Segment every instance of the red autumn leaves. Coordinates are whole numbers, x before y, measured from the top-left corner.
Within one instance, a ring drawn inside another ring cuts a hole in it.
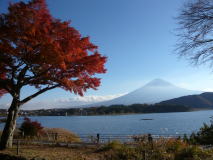
[[[21,2],[9,5],[9,13],[0,15],[0,80],[5,83],[8,89],[8,92],[13,90],[16,85],[22,87],[26,85],[30,85],[40,89],[46,86],[52,86],[56,85],[64,89],[75,93],[81,95],[88,89],[91,88],[96,89],[100,84],[100,79],[93,76],[98,73],[106,73],[104,66],[107,58],[98,53],[97,46],[91,43],[88,37],[82,37],[76,29],[70,26],[70,23],[66,21],[64,22],[58,19],[53,18],[46,7],[45,0],[33,0],[27,3]],[[0,85],[0,95],[6,93],[6,88]]]

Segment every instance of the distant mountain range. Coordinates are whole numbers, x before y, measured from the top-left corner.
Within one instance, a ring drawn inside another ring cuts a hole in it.
[[[87,105],[87,107],[96,106],[102,106],[100,105],[106,106],[118,104],[126,105],[137,104],[135,103],[142,104],[152,104],[159,103],[159,102],[171,99],[176,98],[183,96],[190,95],[199,94],[203,92],[201,91],[196,91],[184,89],[176,86],[164,80],[160,79],[156,79],[148,83],[144,86],[129,93],[120,97],[107,101],[97,103],[93,104]]]
[[[61,102],[58,108],[65,108],[63,109],[51,109],[46,112],[46,110],[41,111],[39,110],[30,112],[24,111],[30,114],[34,114],[43,115],[64,115],[66,112],[70,115],[77,115],[81,114],[92,115],[111,114],[144,113],[150,113],[173,112],[178,112],[191,111],[195,109],[213,109],[213,92],[208,92],[202,93],[202,91],[196,91],[184,89],[176,86],[164,80],[160,79],[155,79],[142,87],[131,92],[127,94],[111,100],[90,104],[82,105],[77,105],[82,99],[76,99],[76,106],[74,109],[70,104],[69,108],[70,101],[66,101],[66,103]],[[59,107],[61,106],[68,106],[66,107]],[[94,98],[93,96],[89,99]],[[74,101],[75,99],[71,100]]]
[[[67,99],[57,99],[49,101],[44,101],[34,102],[27,104],[22,108],[28,110],[34,109],[34,110],[38,109],[63,108],[78,108],[97,107],[102,106],[121,105],[144,104],[154,104],[158,103],[167,104],[174,104],[188,106],[195,108],[213,108],[213,93],[203,93],[202,91],[198,91],[190,90],[178,87],[164,80],[160,79],[156,79],[151,81],[145,85],[127,94],[120,96],[121,95],[111,96],[97,96],[75,97]],[[9,106],[2,107],[2,104],[0,104],[0,108],[6,108]]]
[[[186,107],[198,108],[202,109],[203,108],[213,108],[213,92],[207,92],[197,95],[193,95],[185,96],[181,97],[168,100],[162,102],[159,104],[181,105],[188,106]]]

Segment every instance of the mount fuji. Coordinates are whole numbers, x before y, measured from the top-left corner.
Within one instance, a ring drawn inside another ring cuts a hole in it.
[[[164,80],[160,79],[155,79],[150,82],[146,84],[146,85],[127,94],[117,98],[107,101],[97,103],[89,105],[90,107],[93,106],[99,106],[103,105],[106,106],[119,104],[128,105],[139,103],[140,104],[150,104],[159,103],[159,102],[188,95],[200,94],[203,92],[201,91],[197,91],[189,90],[182,88],[176,86]]]

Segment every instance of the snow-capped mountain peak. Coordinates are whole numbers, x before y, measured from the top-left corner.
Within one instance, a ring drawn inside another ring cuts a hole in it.
[[[131,92],[127,94],[117,98],[107,101],[99,103],[93,104],[93,106],[107,105],[105,106],[107,106],[115,104],[121,104],[128,105],[137,103],[144,104],[144,103],[148,104],[152,104],[178,97],[195,94],[199,94],[203,92],[199,91],[196,91],[184,89],[176,86],[171,83],[161,79],[154,79],[142,87]]]

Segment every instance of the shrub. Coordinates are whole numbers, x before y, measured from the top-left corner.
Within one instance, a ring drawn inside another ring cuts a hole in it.
[[[203,127],[201,127],[199,131],[196,133],[192,133],[189,139],[189,142],[192,144],[196,144],[209,145],[213,145],[213,124],[209,125],[208,125],[204,123]]]
[[[115,140],[115,141],[110,142],[106,144],[97,151],[102,151],[117,150],[122,149],[124,146],[120,141]]]
[[[178,139],[179,140],[173,139],[168,139],[165,144],[165,148],[166,152],[171,153],[178,152],[176,151],[183,149],[181,148],[186,148],[188,146],[186,142],[185,144],[185,142]]]
[[[209,159],[209,160],[213,158],[212,155],[212,153],[208,153],[208,151],[206,151],[200,148],[201,147],[193,146],[190,146],[183,148],[177,152],[176,151],[174,160],[205,160]]]
[[[199,132],[197,134],[197,138],[199,143],[202,144],[213,144],[213,124],[212,124],[208,126],[208,125],[204,123],[203,127],[201,127]]]
[[[156,144],[151,145],[153,144],[146,142],[140,142],[136,144],[132,145],[127,145],[123,144],[118,141],[113,141],[104,146],[105,147],[101,150],[106,152],[104,158],[104,160],[145,160],[143,159],[152,160],[171,160],[167,158],[169,155],[164,154],[163,148],[162,148],[159,146],[155,146]]]
[[[188,141],[190,144],[194,144],[194,145],[198,143],[198,139],[197,134],[193,132],[190,136]]]
[[[42,134],[42,130],[43,128],[41,124],[39,122],[35,121],[31,121],[31,119],[26,117],[24,118],[24,122],[22,123],[20,128],[18,129],[21,131],[22,135],[26,136],[30,136],[34,137],[32,136],[37,136]]]
[[[43,131],[42,138],[46,140],[47,139],[51,141],[64,142],[80,142],[80,138],[75,134],[68,130],[61,128],[44,128]]]
[[[136,148],[129,147],[126,145],[119,145],[116,143],[110,143],[109,146],[109,148],[112,148],[105,154],[104,159],[105,160],[131,160],[142,159],[142,155],[137,153],[135,149]]]

